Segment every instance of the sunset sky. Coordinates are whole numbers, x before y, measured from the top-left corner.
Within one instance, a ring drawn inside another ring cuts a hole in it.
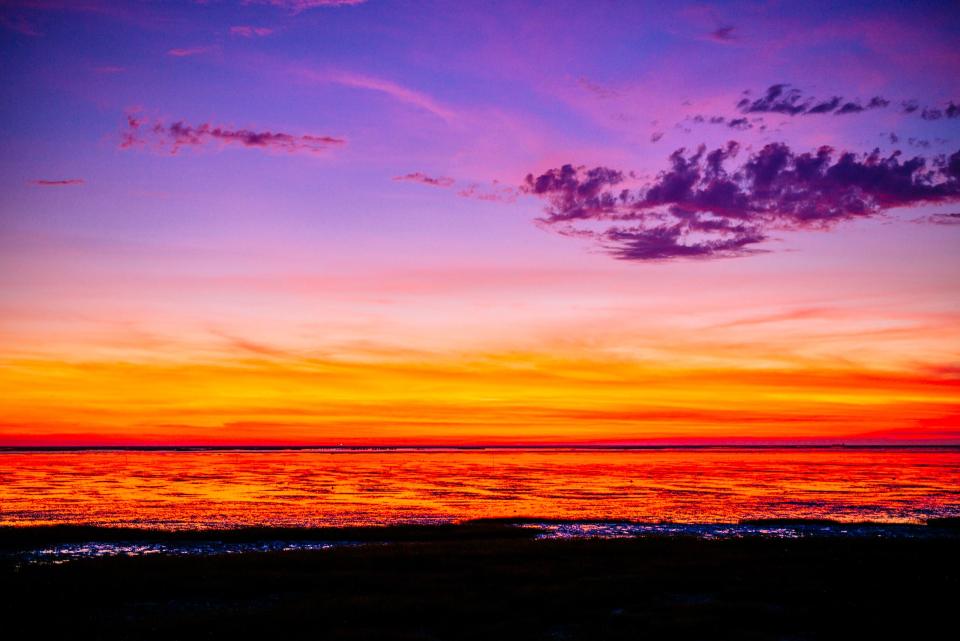
[[[755,441],[960,442],[960,9],[956,2],[404,2],[385,0],[212,0],[202,1],[0,0],[0,445],[638,443]]]

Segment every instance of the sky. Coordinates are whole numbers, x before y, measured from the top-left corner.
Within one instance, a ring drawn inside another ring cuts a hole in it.
[[[394,2],[387,0],[218,0],[196,1],[4,0],[0,13],[0,445],[233,444],[479,444],[793,442],[960,443],[960,6],[955,2]]]

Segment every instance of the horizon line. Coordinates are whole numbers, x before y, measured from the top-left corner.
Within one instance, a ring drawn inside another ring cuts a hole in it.
[[[370,450],[556,450],[635,450],[694,449],[929,449],[960,449],[960,442],[953,441],[937,442],[807,442],[800,441],[779,442],[732,442],[698,443],[667,442],[663,443],[601,443],[597,444],[581,443],[564,443],[418,444],[387,443],[377,444],[129,444],[17,445],[0,445],[0,452],[87,451],[108,451],[115,450],[138,451],[227,451],[248,450],[273,451],[296,450],[341,450],[345,451]]]

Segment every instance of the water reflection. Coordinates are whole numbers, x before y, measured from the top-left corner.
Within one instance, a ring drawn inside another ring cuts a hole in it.
[[[0,525],[85,524],[183,529],[223,528],[246,526],[321,526],[376,525],[404,522],[435,523],[477,518],[530,516],[587,521],[616,520],[652,523],[735,523],[748,518],[828,518],[846,521],[920,522],[929,517],[960,515],[960,451],[953,449],[925,450],[881,449],[705,449],[584,451],[556,450],[383,451],[101,451],[0,453]]]

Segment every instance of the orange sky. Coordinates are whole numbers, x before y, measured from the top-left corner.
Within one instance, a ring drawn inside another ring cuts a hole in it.
[[[225,444],[667,442],[758,440],[956,441],[960,435],[960,378],[937,360],[960,339],[956,314],[940,305],[936,292],[902,291],[896,296],[913,302],[910,312],[882,300],[860,275],[835,278],[804,298],[779,287],[780,277],[757,275],[732,292],[717,289],[722,280],[735,279],[746,265],[729,261],[721,269],[703,264],[654,267],[658,278],[640,280],[632,270],[608,271],[544,285],[541,271],[387,274],[342,296],[329,284],[265,293],[245,282],[231,289],[219,284],[202,293],[167,288],[142,291],[107,280],[103,286],[118,296],[109,317],[65,296],[42,314],[6,323],[0,441],[4,444]],[[234,316],[231,306],[192,316],[188,311],[217,295],[237,298],[235,307],[250,312]],[[149,302],[160,296],[168,303],[163,314],[149,314]],[[259,318],[268,298],[271,312]]]

